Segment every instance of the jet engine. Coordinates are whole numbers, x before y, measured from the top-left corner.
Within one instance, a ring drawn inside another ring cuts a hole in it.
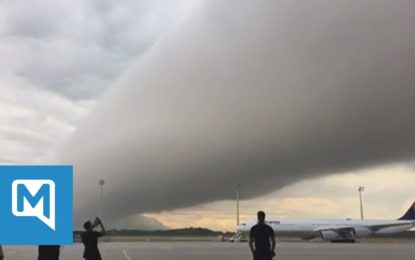
[[[335,231],[329,230],[325,230],[327,231],[321,231],[320,234],[321,239],[326,241],[330,241],[335,240],[340,238],[339,234]]]
[[[373,231],[365,227],[355,227],[353,230],[353,235],[356,237],[365,237],[369,236],[373,234]]]

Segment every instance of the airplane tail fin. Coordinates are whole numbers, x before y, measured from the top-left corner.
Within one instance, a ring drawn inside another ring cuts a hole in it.
[[[415,220],[415,202],[414,202],[404,215],[397,220]]]

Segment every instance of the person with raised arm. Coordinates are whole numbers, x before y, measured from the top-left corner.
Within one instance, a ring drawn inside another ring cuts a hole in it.
[[[86,221],[84,224],[85,231],[81,234],[81,238],[83,243],[85,247],[84,251],[83,256],[85,260],[102,260],[98,247],[98,238],[104,236],[106,232],[103,224],[101,220],[97,217],[96,216],[94,223],[91,223],[91,221]],[[101,231],[99,232],[93,229],[98,226],[100,226]]]

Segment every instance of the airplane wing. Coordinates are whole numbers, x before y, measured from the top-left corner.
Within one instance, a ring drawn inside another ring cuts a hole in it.
[[[321,227],[314,229],[314,232],[317,233],[325,231],[334,231],[338,233],[340,235],[346,234],[350,234],[350,232],[354,230],[355,226],[341,226],[335,225],[337,226],[327,226]]]
[[[375,232],[385,228],[401,226],[405,226],[410,225],[412,224],[407,222],[405,223],[406,222],[402,223],[391,223],[379,224],[363,226]]]
[[[410,223],[406,222],[401,223],[397,222],[393,223],[389,223],[362,225],[357,226],[355,225],[340,225],[326,226],[320,227],[315,229],[314,232],[330,231],[334,231],[340,234],[345,233],[352,231],[356,228],[366,228],[374,232],[378,231],[385,228],[400,226],[410,225]]]

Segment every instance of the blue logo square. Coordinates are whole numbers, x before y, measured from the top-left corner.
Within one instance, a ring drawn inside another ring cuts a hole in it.
[[[0,244],[5,245],[68,245],[73,243],[73,166],[0,166]]]

